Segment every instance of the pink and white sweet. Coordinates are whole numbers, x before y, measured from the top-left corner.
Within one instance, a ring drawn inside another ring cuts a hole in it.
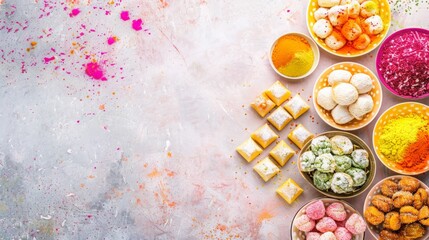
[[[319,240],[321,235],[319,234],[321,233],[315,232],[309,232],[306,236],[306,238],[304,239],[309,240]]]
[[[348,219],[345,226],[349,232],[350,231],[353,234],[360,234],[364,232],[366,228],[366,223],[364,219],[360,216],[358,214],[354,213]]]
[[[319,240],[337,240],[335,235],[333,234],[335,233],[329,232],[325,232],[327,233],[323,233],[320,237]]]
[[[299,217],[295,220],[295,227],[296,227],[301,231],[305,232],[309,232],[314,229],[315,225],[315,221],[311,219],[306,215],[303,215]]]
[[[324,233],[327,232],[332,232],[336,230],[337,226],[336,222],[331,218],[329,217],[322,217],[324,218],[320,219],[316,225],[316,229],[320,232]]]
[[[327,215],[336,221],[344,221],[347,217],[347,213],[343,204],[339,203],[333,203],[328,206],[326,211]]]
[[[338,240],[351,240],[353,236],[346,228],[342,227],[338,227],[335,231],[334,233],[337,239]]]
[[[314,220],[318,220],[324,217],[325,215],[325,208],[324,203],[320,200],[317,201],[307,206],[306,211],[306,215],[310,218]]]

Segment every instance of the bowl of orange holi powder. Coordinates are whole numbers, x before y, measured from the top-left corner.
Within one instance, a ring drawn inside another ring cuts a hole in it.
[[[384,165],[391,170],[404,175],[418,175],[429,171],[429,106],[416,102],[404,102],[391,107],[382,114],[375,125],[373,133],[373,146],[377,156]]]
[[[313,39],[304,34],[295,32],[291,32],[281,36],[272,45],[270,53],[270,63],[275,72],[284,78],[296,80],[304,78],[310,75],[316,68],[319,62],[320,54],[317,46]]]

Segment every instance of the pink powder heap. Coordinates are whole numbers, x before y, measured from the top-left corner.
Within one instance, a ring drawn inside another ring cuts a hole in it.
[[[143,22],[142,19],[136,19],[138,20],[133,20],[132,23],[132,28],[137,31],[143,30],[142,29]]]
[[[80,12],[81,11],[77,8],[73,9],[72,9],[71,13],[69,15],[70,17],[74,17],[77,16]]]
[[[45,64],[49,63],[49,62],[54,60],[55,58],[55,56],[51,56],[53,57],[46,57],[44,58],[44,62]]]
[[[111,45],[115,43],[116,41],[117,43],[117,38],[114,36],[110,37],[109,37],[107,41],[108,45]]]
[[[96,80],[107,81],[106,77],[105,77],[102,69],[100,65],[96,62],[91,62],[86,64],[86,68],[85,73],[92,78]]]
[[[123,21],[127,21],[130,20],[129,13],[128,11],[122,11],[120,15],[120,16]]]

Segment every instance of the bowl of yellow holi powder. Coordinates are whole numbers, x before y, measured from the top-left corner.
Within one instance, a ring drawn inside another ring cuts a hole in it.
[[[373,135],[373,146],[378,157],[385,166],[391,170],[404,175],[417,175],[429,171],[429,108],[427,105],[415,102],[404,102],[396,105],[390,108],[383,113],[378,120],[374,128]]]
[[[320,55],[319,50],[315,42],[309,37],[301,33],[290,32],[280,37],[272,44],[270,55],[270,63],[275,72],[284,78],[293,79],[301,79],[306,77],[314,71],[318,64]]]

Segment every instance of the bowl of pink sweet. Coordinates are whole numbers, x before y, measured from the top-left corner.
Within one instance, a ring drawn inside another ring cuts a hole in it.
[[[299,209],[294,218],[291,225],[291,240],[363,240],[367,226],[365,221],[358,211],[357,211],[345,201],[329,198],[317,198],[307,203]]]

